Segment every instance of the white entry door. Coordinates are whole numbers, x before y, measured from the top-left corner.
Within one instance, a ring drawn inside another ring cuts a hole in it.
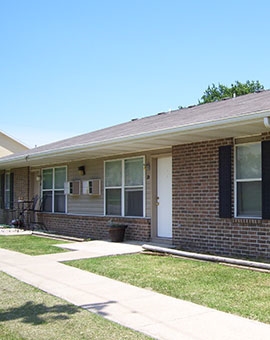
[[[157,237],[163,237],[172,238],[172,157],[163,157],[157,159]]]

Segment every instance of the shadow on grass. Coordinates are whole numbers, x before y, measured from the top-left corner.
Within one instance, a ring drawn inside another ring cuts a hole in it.
[[[5,321],[16,320],[21,319],[22,322],[31,324],[36,325],[55,320],[68,320],[70,315],[80,312],[80,308],[72,305],[61,304],[49,307],[42,303],[38,304],[34,303],[30,301],[18,307],[8,308],[7,310],[0,312],[0,322]]]

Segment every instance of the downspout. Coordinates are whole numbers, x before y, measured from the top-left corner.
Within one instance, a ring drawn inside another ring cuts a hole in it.
[[[270,117],[265,117],[264,120],[264,124],[266,128],[270,128]]]
[[[28,195],[27,200],[30,201],[30,168],[28,165],[28,173],[27,188],[27,197]]]
[[[165,248],[158,246],[157,246],[145,244],[141,247],[146,250],[174,255],[182,257],[185,257],[199,260],[216,262],[221,263],[225,263],[233,265],[251,268],[255,268],[259,269],[270,270],[270,264],[268,263],[264,263],[252,261],[237,259],[218,256],[189,252],[185,251],[177,250],[169,248]]]

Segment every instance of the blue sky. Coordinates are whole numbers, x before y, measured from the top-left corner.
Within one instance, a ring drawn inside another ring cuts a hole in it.
[[[270,69],[269,65],[270,47],[270,28],[269,24],[270,2],[266,0],[256,2],[248,0],[228,1],[134,0],[0,0],[0,105],[1,121],[0,130],[32,147],[95,130],[145,116],[197,103],[208,85],[222,83],[228,86],[235,81],[259,80],[266,89],[270,89]]]

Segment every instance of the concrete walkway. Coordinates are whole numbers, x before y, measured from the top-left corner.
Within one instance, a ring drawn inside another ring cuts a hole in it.
[[[125,243],[115,243],[103,241],[92,241],[61,245],[73,251],[64,253],[39,256],[30,256],[6,250],[0,248],[0,270],[20,280],[68,301],[73,304],[79,306],[113,321],[151,336],[156,339],[174,340],[270,340],[270,325],[250,320],[204,307],[188,302],[173,298],[144,289],[139,288],[65,265],[59,262],[74,259],[96,257],[100,256],[140,252],[142,248],[139,244]]]

